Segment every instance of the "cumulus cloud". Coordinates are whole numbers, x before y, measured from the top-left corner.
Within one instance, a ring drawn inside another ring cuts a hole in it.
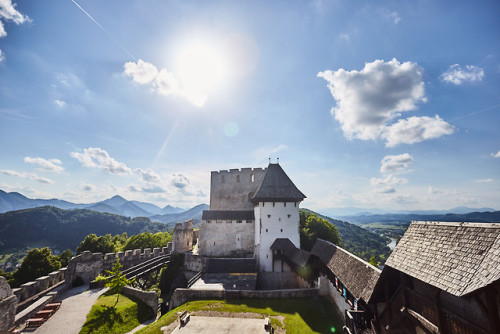
[[[495,158],[500,158],[500,150],[495,153],[491,153],[491,156]]]
[[[144,170],[140,168],[137,168],[133,171],[136,173],[140,175],[144,181],[151,183],[157,183],[161,182],[161,180],[160,176],[151,169]]]
[[[443,81],[457,85],[460,85],[465,82],[472,82],[481,81],[484,76],[484,70],[478,66],[470,65],[466,65],[463,69],[459,64],[455,64],[450,66],[450,68],[440,76]]]
[[[11,170],[0,170],[0,172],[6,175],[11,176],[27,179],[39,182],[41,183],[50,184],[54,183],[52,180],[44,177],[41,177],[35,174],[19,172]]]
[[[74,158],[81,162],[83,166],[88,167],[103,169],[107,171],[111,174],[129,174],[132,172],[130,168],[125,165],[124,163],[116,161],[115,159],[109,156],[108,152],[100,148],[94,148],[90,147],[83,150],[83,153],[77,152],[71,152],[70,155]]]
[[[22,14],[15,9],[16,4],[13,4],[11,0],[0,0],[0,37],[5,37],[7,34],[4,27],[4,21],[11,21],[18,25],[22,24],[26,22],[31,22],[31,19],[27,16]]]
[[[62,100],[56,99],[55,98],[54,103],[60,108],[64,108],[66,106],[66,102]]]
[[[397,155],[390,155],[386,156],[382,159],[381,164],[380,172],[385,173],[400,173],[406,170],[413,161],[412,156],[408,153]]]
[[[394,187],[394,186],[407,183],[407,179],[397,177],[391,174],[389,174],[382,178],[371,178],[370,180],[370,184],[375,187],[383,186],[384,187]]]
[[[437,114],[434,118],[428,117],[427,116],[419,117],[414,116],[407,119],[402,119],[386,128],[381,135],[386,141],[386,147],[393,147],[399,144],[412,144],[431,139],[438,138],[444,135],[448,135],[454,133],[454,127],[440,118]]]
[[[136,192],[141,193],[141,192],[148,193],[165,193],[166,191],[163,187],[159,186],[143,187],[133,184],[132,184],[128,186],[128,190],[132,192]]]
[[[36,158],[28,157],[28,156],[24,158],[24,162],[34,164],[38,164],[40,167],[37,169],[44,171],[54,172],[59,173],[65,170],[62,166],[62,162],[58,159],[46,159],[38,157]]]
[[[0,62],[1,62],[5,60],[5,56],[4,52],[0,49]]]
[[[156,93],[165,96],[175,96],[183,98],[187,100],[198,107],[202,107],[205,103],[207,99],[207,94],[199,94],[185,91],[181,89],[178,80],[174,74],[165,69],[159,69],[153,64],[140,59],[136,62],[128,62],[124,64],[124,74],[132,78],[133,81],[142,85],[150,85],[151,89]]]
[[[401,20],[401,18],[398,12],[394,11],[390,11],[386,10],[387,11],[383,11],[382,14],[385,18],[391,21],[395,24],[398,24]]]
[[[179,189],[183,190],[190,184],[189,179],[182,174],[175,174],[171,176],[173,177],[170,183],[175,187]]]
[[[376,60],[371,63],[366,63],[364,68],[360,71],[349,71],[342,69],[335,71],[326,71],[318,73],[318,77],[324,78],[328,83],[328,87],[337,104],[332,110],[335,119],[340,122],[344,135],[350,138],[357,138],[367,140],[376,140],[384,130],[387,123],[399,116],[401,112],[415,110],[419,102],[426,102],[424,83],[422,77],[423,69],[415,63],[409,62],[401,63],[394,58],[390,61]]]

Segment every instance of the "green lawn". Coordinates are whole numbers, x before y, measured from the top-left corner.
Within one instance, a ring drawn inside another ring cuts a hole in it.
[[[154,323],[138,332],[142,334],[161,334],[160,328],[169,324],[176,320],[177,316],[177,312],[185,310],[189,312],[198,311],[214,311],[238,313],[246,312],[257,313],[264,315],[276,316],[280,315],[284,316],[285,329],[287,333],[341,333],[343,324],[343,320],[339,316],[335,305],[328,300],[322,297],[313,297],[311,298],[279,299],[244,299],[233,301],[209,300],[202,300],[189,302],[171,311]],[[279,324],[278,319],[271,319],[274,326]]]
[[[142,302],[120,295],[118,304],[114,307],[117,297],[116,293],[113,295],[101,295],[98,299],[87,316],[87,319],[80,333],[84,334],[88,333],[117,334],[125,333],[131,330],[147,320],[153,318],[153,313],[151,309]]]

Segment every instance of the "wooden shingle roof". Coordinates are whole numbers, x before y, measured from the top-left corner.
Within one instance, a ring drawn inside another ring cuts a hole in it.
[[[271,250],[281,250],[285,256],[297,266],[299,267],[304,266],[307,264],[310,254],[310,253],[304,250],[295,247],[295,245],[287,238],[277,238],[270,247]]]
[[[412,222],[402,238],[386,262],[386,266],[391,267],[456,296],[463,296],[488,285],[500,279],[500,223],[464,223],[442,222]]]
[[[319,258],[329,269],[346,287],[353,295],[357,299],[363,299],[366,303],[370,299],[381,272],[379,269],[371,265],[365,261],[341,248],[327,241],[318,238],[311,251],[311,254]]]
[[[265,202],[302,201],[306,196],[297,188],[278,163],[274,164],[270,163],[267,168],[265,176],[255,194],[251,199],[252,203]]]

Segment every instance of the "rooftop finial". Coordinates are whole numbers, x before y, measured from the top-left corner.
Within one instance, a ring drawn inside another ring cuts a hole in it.
[[[269,158],[269,165],[271,162],[271,158],[269,156],[268,160]]]
[[[277,162],[279,165],[279,157],[277,157]]]

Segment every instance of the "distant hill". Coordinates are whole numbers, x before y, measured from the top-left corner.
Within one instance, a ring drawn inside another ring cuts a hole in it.
[[[99,202],[86,204],[79,204],[57,199],[31,199],[19,193],[15,192],[8,193],[4,191],[0,190],[0,213],[44,206],[52,206],[63,209],[88,209],[100,212],[105,212],[130,217],[149,217],[154,215],[177,214],[186,210],[168,205],[162,208],[150,203],[135,201],[129,201],[117,195],[105,200]]]
[[[359,225],[363,225],[377,222],[382,223],[394,224],[395,223],[405,223],[408,225],[413,221],[437,221],[460,222],[500,222],[500,211],[487,211],[485,212],[472,212],[464,214],[449,213],[445,214],[384,214],[366,215],[346,216],[338,217],[340,218]]]
[[[382,255],[385,259],[389,256],[391,251],[387,245],[390,241],[388,239],[354,224],[328,217],[307,209],[305,209],[327,220],[337,228],[341,237],[341,247],[358,256],[367,260],[374,255],[378,256]]]
[[[87,235],[93,233],[100,235],[110,234],[115,235],[125,232],[129,235],[133,235],[148,231],[154,233],[161,231],[166,231],[168,227],[164,224],[153,222],[147,217],[132,218],[82,209],[67,210],[46,206],[9,212],[0,214],[0,251],[7,249],[17,249],[36,246],[41,247],[47,246],[63,250],[69,248],[74,250]]]
[[[173,227],[176,222],[182,222],[190,219],[194,219],[194,224],[196,228],[200,223],[203,210],[209,210],[209,206],[206,204],[200,204],[186,211],[161,215],[155,215],[150,217],[151,220],[165,223],[172,227]]]

